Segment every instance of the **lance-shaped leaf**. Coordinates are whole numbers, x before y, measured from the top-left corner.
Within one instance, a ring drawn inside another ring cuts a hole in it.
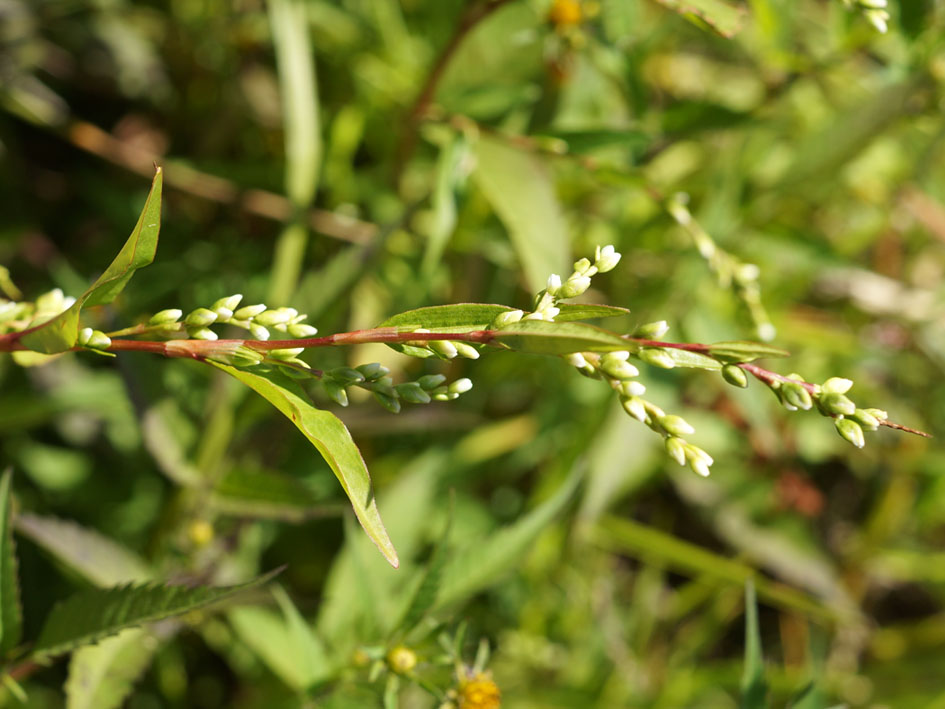
[[[124,288],[136,270],[148,265],[153,261],[156,251],[160,226],[161,202],[163,176],[162,169],[158,167],[148,196],[135,228],[119,253],[100,277],[76,301],[70,308],[48,321],[27,330],[18,339],[28,349],[49,354],[66,351],[73,347],[78,339],[80,311],[84,307],[110,303]]]
[[[731,341],[727,342],[720,342],[709,345],[709,355],[727,363],[750,362],[760,358],[775,357],[786,357],[790,354],[785,350],[761,343],[748,341]]]
[[[246,583],[223,587],[198,586],[194,587],[147,584],[132,584],[106,589],[89,589],[78,593],[55,606],[48,616],[31,655],[32,660],[43,660],[75,649],[115,634],[125,629],[181,615],[224,599],[244,590],[264,584],[282,570],[278,569]]]
[[[399,313],[384,321],[377,327],[403,327],[406,331],[421,327],[436,332],[467,332],[487,329],[496,316],[504,312],[509,312],[515,309],[503,305],[475,303],[461,303],[448,305],[424,307]]]
[[[719,362],[712,358],[703,354],[677,348],[671,348],[667,347],[662,349],[672,360],[676,366],[681,367],[694,368],[710,370],[719,370],[723,367]]]
[[[74,653],[70,662],[68,679],[64,687],[67,701],[66,709],[117,709],[133,691],[134,684],[147,668],[160,645],[160,639],[142,628],[127,628],[116,635],[105,639],[96,644],[80,648]]]
[[[722,36],[728,38],[733,37],[741,28],[746,15],[745,9],[724,0],[655,0],[661,5],[684,16],[700,21]]]
[[[580,304],[562,303],[557,306],[560,312],[555,317],[555,322],[567,322],[581,320],[611,317],[629,314],[630,310],[616,306],[593,304]]]
[[[5,654],[19,643],[22,631],[22,616],[15,549],[12,533],[12,502],[11,497],[12,471],[7,469],[0,480],[0,653]]]
[[[397,554],[381,520],[373,494],[369,473],[360,452],[343,423],[332,413],[315,408],[308,400],[305,393],[298,384],[279,372],[250,372],[212,361],[209,363],[234,377],[255,391],[272,404],[296,426],[323,456],[341,484],[353,507],[360,524],[390,564],[396,568],[399,564]]]
[[[613,332],[590,325],[574,322],[551,322],[535,320],[525,320],[505,326],[495,333],[495,340],[514,350],[531,353],[557,355],[579,352],[595,351],[602,352],[634,349],[632,343]]]
[[[749,578],[745,584],[745,654],[743,675],[741,683],[742,697],[741,706],[745,709],[765,709],[768,705],[765,699],[767,689],[764,676],[764,663],[761,646],[761,640],[755,589],[753,581]]]

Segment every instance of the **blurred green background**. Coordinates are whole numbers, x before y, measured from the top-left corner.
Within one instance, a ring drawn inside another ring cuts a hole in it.
[[[165,307],[192,309],[238,291],[250,302],[295,306],[324,334],[372,326],[403,309],[466,300],[527,307],[548,274],[610,242],[625,255],[616,271],[596,278],[585,300],[629,307],[632,315],[603,323],[619,331],[664,318],[674,339],[701,342],[758,337],[744,290],[725,281],[733,262],[758,264],[762,301],[791,360],[768,365],[816,381],[849,376],[857,402],[939,436],[945,432],[945,121],[945,7],[931,0],[897,2],[885,35],[838,0],[693,1],[705,16],[679,14],[676,1],[274,0],[0,0],[0,260],[28,299],[54,287],[76,296],[107,264],[136,221],[156,161],[166,168],[163,228],[157,258],[99,318],[102,329],[123,328]],[[696,425],[694,441],[716,457],[712,477],[702,480],[666,459],[658,438],[626,416],[601,383],[583,379],[559,359],[499,353],[448,364],[410,359],[379,345],[308,354],[316,368],[381,361],[402,381],[431,371],[472,378],[476,388],[457,401],[387,413],[369,399],[339,410],[371,468],[382,513],[404,563],[397,573],[343,526],[344,497],[324,462],[269,406],[195,364],[129,353],[114,360],[75,354],[27,371],[0,356],[0,462],[11,465],[22,509],[68,519],[123,542],[173,579],[208,570],[223,581],[288,563],[280,581],[342,669],[313,693],[318,706],[379,706],[383,681],[373,682],[352,653],[375,642],[391,601],[420,571],[449,519],[452,554],[486,549],[501,527],[531,519],[536,529],[456,576],[458,592],[436,615],[448,633],[467,622],[467,662],[481,637],[493,648],[489,666],[507,707],[737,707],[743,663],[743,581],[756,573],[771,706],[783,706],[814,677],[818,694],[810,706],[945,707],[945,459],[937,442],[882,429],[855,451],[820,416],[785,412],[758,383],[740,392],[708,372],[643,371],[652,400]],[[290,671],[262,647],[263,621],[229,615],[200,620],[161,646],[128,702],[133,707],[300,706]],[[89,582],[42,543],[24,534],[19,544],[27,627],[34,631],[53,602]],[[727,259],[707,262],[664,205],[677,191]],[[25,681],[32,706],[61,706],[61,662]],[[582,478],[576,493],[543,518],[525,517],[560,490],[575,469]],[[264,478],[302,487],[265,507],[258,481]],[[400,706],[433,706],[431,697],[405,680]],[[210,491],[181,484],[191,474],[229,482]],[[213,524],[213,541],[194,540],[194,521]],[[422,661],[439,652],[417,641]]]

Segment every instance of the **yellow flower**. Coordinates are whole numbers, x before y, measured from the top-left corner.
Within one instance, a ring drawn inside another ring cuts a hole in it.
[[[480,672],[461,680],[459,686],[459,709],[498,709],[501,705],[501,692],[489,673]]]

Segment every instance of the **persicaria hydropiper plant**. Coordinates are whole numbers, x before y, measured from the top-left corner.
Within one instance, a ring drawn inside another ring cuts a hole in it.
[[[884,427],[925,434],[889,421],[886,410],[859,407],[848,395],[853,381],[835,376],[820,384],[807,382],[800,374],[779,375],[754,363],[757,359],[788,356],[783,350],[756,342],[679,343],[662,340],[669,328],[665,321],[647,323],[627,335],[580,322],[627,313],[623,307],[567,303],[587,291],[594,276],[614,270],[622,256],[611,246],[598,247],[593,260],[580,258],[567,278],[552,273],[530,312],[494,304],[460,304],[420,308],[395,315],[375,328],[322,336],[292,307],[269,308],[264,304],[245,304],[237,293],[185,313],[182,309],[163,310],[141,324],[108,333],[81,325],[82,308],[108,303],[123,289],[135,271],[153,261],[158,238],[162,179],[159,169],[143,212],[128,242],[102,276],[81,296],[69,299],[56,289],[31,302],[9,299],[0,302],[0,351],[11,352],[19,360],[82,350],[111,356],[120,351],[144,351],[175,358],[191,358],[223,370],[270,401],[304,433],[326,459],[346,491],[362,526],[392,565],[398,566],[397,555],[378,515],[365,465],[344,425],[335,415],[312,406],[302,385],[317,381],[333,401],[346,407],[351,386],[369,391],[385,409],[397,414],[402,405],[453,400],[473,386],[468,378],[447,383],[443,375],[426,375],[414,381],[395,383],[386,368],[375,362],[323,371],[312,368],[300,355],[311,348],[384,342],[407,356],[476,359],[494,347],[561,358],[585,376],[601,381],[612,388],[627,413],[662,437],[668,456],[700,475],[710,475],[712,455],[685,439],[695,431],[683,417],[667,412],[648,399],[633,359],[658,368],[688,367],[718,372],[730,385],[747,388],[750,376],[769,388],[788,411],[815,410],[832,421],[839,435],[858,448],[865,444],[865,433]],[[224,326],[246,331],[248,338],[221,337]]]

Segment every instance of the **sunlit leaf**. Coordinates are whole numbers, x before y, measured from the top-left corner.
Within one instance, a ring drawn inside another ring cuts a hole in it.
[[[135,682],[145,672],[160,644],[158,638],[142,628],[127,628],[114,636],[80,648],[74,652],[69,665],[69,675],[65,685],[66,709],[114,709],[120,706],[131,693]]]
[[[723,0],[655,0],[660,4],[669,9],[682,15],[701,21],[723,37],[731,38],[742,28],[746,15],[745,8]]]
[[[515,350],[529,353],[557,355],[578,352],[595,351],[601,352],[634,349],[632,344],[615,333],[587,324],[572,322],[559,323],[534,320],[525,320],[505,326],[495,333],[495,340]]]
[[[709,345],[709,352],[712,356],[731,363],[744,362],[750,362],[759,358],[787,357],[790,353],[782,349],[761,343],[748,341],[733,341],[729,342],[720,342]]]
[[[163,170],[157,167],[150,191],[137,223],[122,249],[105,271],[76,301],[70,308],[48,321],[29,329],[19,338],[19,342],[29,349],[48,354],[66,351],[74,346],[78,338],[81,308],[110,303],[120,293],[137,270],[150,264],[155,256],[160,228]]]
[[[315,408],[297,383],[279,372],[250,372],[219,363],[209,363],[231,375],[255,391],[272,404],[297,427],[318,450],[332,469],[349,499],[357,517],[365,531],[393,567],[399,566],[397,554],[381,520],[374,497],[369,474],[361,454],[343,423],[332,413]]]

